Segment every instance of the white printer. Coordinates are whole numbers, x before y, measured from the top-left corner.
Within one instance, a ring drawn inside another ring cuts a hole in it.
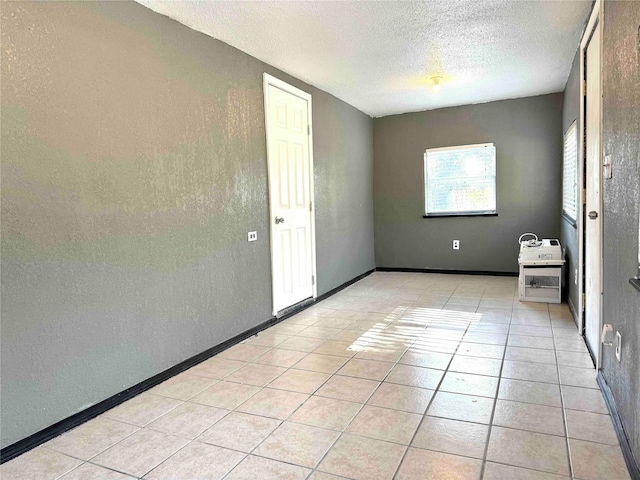
[[[538,239],[537,235],[528,232],[519,237],[520,250],[518,259],[519,267],[519,301],[561,303],[562,275],[562,267],[565,262],[560,242],[556,239]],[[523,239],[528,236],[533,237],[527,241]]]
[[[539,265],[564,264],[560,242],[556,239],[546,239],[538,240],[520,242],[519,263],[525,265]]]

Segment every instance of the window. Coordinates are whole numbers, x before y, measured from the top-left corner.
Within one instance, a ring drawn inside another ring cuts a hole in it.
[[[467,215],[496,214],[496,152],[494,143],[486,144],[427,149],[425,153],[425,216],[452,215]]]
[[[577,197],[578,175],[577,169],[578,165],[577,160],[578,155],[577,128],[575,120],[565,134],[564,139],[563,172],[563,205],[562,203],[563,213],[575,222],[577,218],[577,205],[578,201]]]

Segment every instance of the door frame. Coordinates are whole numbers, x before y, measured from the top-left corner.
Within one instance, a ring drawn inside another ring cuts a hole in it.
[[[603,41],[604,37],[603,21],[604,17],[604,0],[596,0],[594,4],[580,43],[580,101],[579,124],[579,151],[581,160],[578,166],[578,174],[580,181],[578,209],[578,282],[579,286],[578,307],[578,329],[581,334],[585,334],[585,322],[586,284],[584,276],[585,262],[585,237],[586,221],[585,217],[586,197],[586,175],[585,118],[586,114],[585,107],[586,92],[585,85],[586,80],[585,71],[585,57],[589,41],[596,26],[600,26],[600,45],[599,45],[601,65],[599,73],[599,96],[600,106],[599,111],[600,137],[598,141],[600,147],[599,152],[603,154],[602,130],[603,126],[602,95],[603,91],[602,80]],[[599,215],[597,220],[600,224],[600,250],[601,256],[603,251],[603,193],[601,184],[599,203]],[[598,312],[599,330],[601,332],[603,323],[603,302],[601,298],[600,305],[600,312]],[[597,369],[601,368],[602,347],[595,359]],[[600,276],[601,280],[600,284],[603,289],[603,264],[601,260]]]
[[[312,110],[312,95],[293,86],[265,72],[264,71],[263,76],[266,145],[267,159],[268,198],[269,208],[269,231],[270,249],[272,292],[272,315],[277,317],[276,303],[274,270],[273,225],[274,212],[272,210],[271,194],[272,182],[270,171],[271,162],[269,144],[269,123],[270,117],[269,110],[269,86],[277,88],[307,101],[307,120],[309,128],[308,136],[309,168],[309,177],[310,187],[309,191],[311,204],[310,218],[311,250],[312,297],[315,301],[317,297],[316,243],[315,226],[315,205],[314,182],[313,141]]]

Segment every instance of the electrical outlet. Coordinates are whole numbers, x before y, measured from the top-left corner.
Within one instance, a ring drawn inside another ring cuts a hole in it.
[[[619,363],[621,360],[621,345],[622,339],[620,331],[616,332],[616,345],[615,354],[618,361]]]
[[[254,232],[248,232],[248,240],[249,242],[256,241],[257,239],[257,232],[253,231]]]
[[[453,240],[453,249],[455,250],[459,250],[460,248],[460,241],[458,240]]]
[[[577,285],[578,285],[578,271],[579,270],[575,269],[574,274],[574,284]]]

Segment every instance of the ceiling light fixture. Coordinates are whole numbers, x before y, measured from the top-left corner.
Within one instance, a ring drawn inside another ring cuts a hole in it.
[[[440,82],[442,78],[441,76],[434,76],[430,78],[432,83],[431,88],[433,92],[437,93],[441,91],[441,86]]]

